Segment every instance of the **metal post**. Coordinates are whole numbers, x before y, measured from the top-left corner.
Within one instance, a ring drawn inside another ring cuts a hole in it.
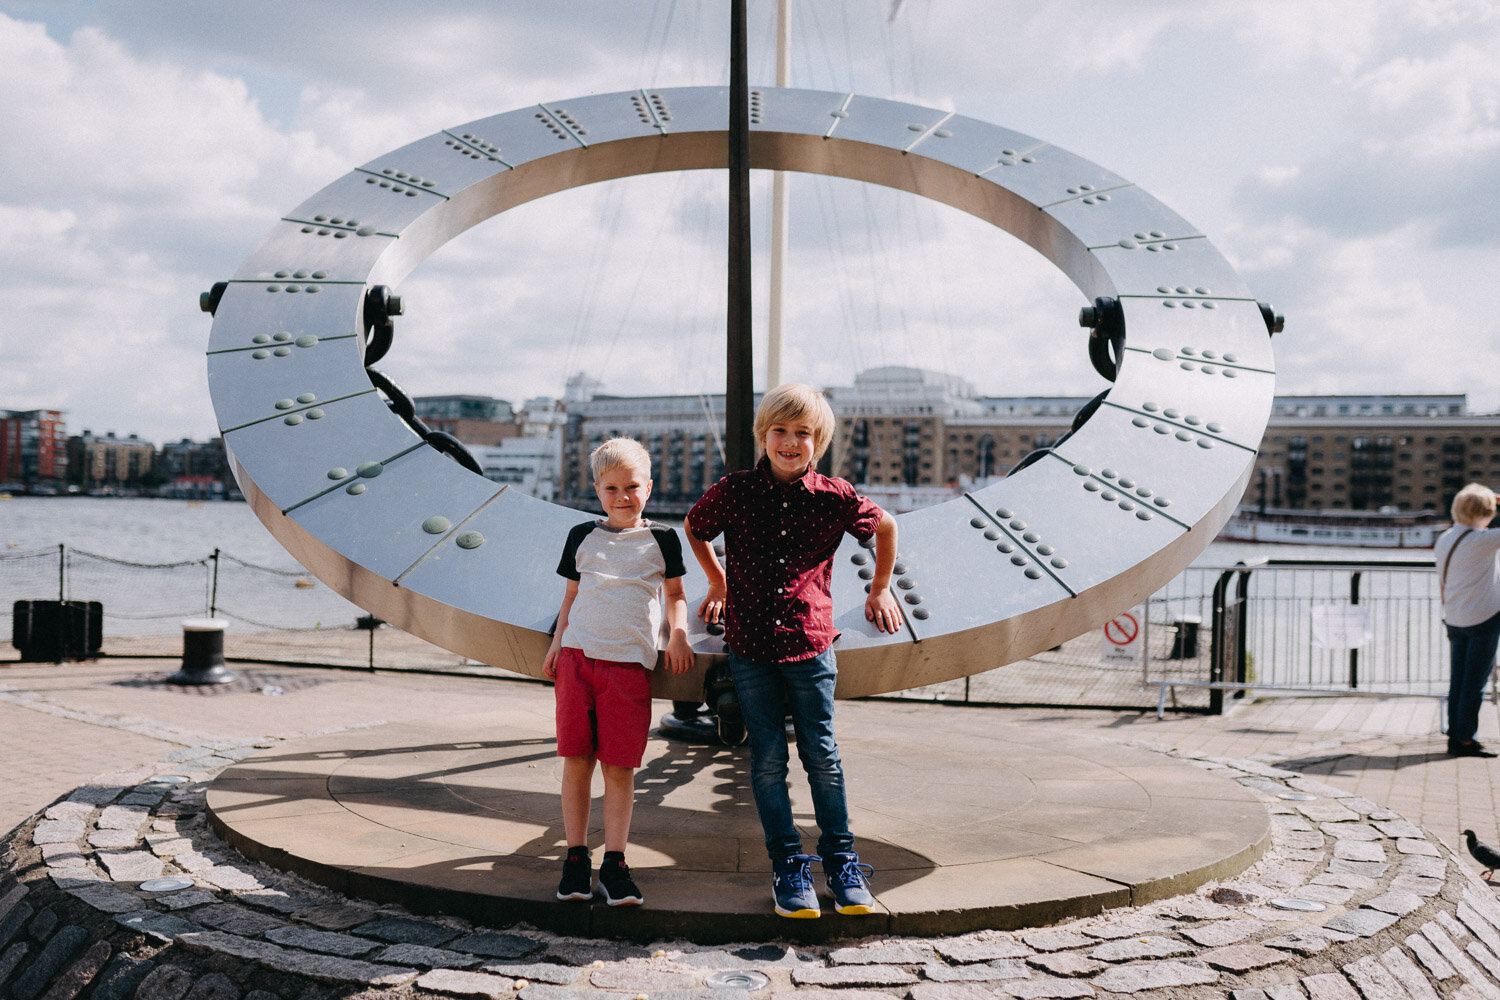
[[[1238,601],[1235,622],[1236,641],[1234,646],[1235,666],[1235,681],[1240,682],[1247,682],[1248,638],[1247,629],[1249,601],[1248,597],[1251,578],[1251,569],[1246,569],[1241,571],[1237,586]]]
[[[788,245],[788,196],[786,171],[776,171],[773,178],[770,294],[768,311],[766,389],[774,387],[782,382],[782,366],[784,268]],[[790,33],[788,0],[778,0],[776,85],[782,88],[789,87]]]
[[[216,547],[213,551],[211,557],[212,564],[210,589],[209,618],[217,618],[217,592],[220,549]]]
[[[1352,646],[1349,651],[1349,685],[1352,690],[1358,690],[1359,671],[1358,648]],[[1362,571],[1355,570],[1351,574],[1350,587],[1351,599],[1351,605],[1357,607],[1360,602],[1360,587]]]
[[[66,600],[65,543],[59,543],[58,547],[59,557],[59,586],[58,599],[60,602]]]
[[[753,361],[750,212],[746,0],[733,0],[731,26],[731,69],[728,147],[729,182],[726,403],[726,471],[750,468],[756,459],[753,435]]]
[[[1212,641],[1209,682],[1216,684],[1223,681],[1226,631],[1226,598],[1229,583],[1234,574],[1234,570],[1225,570],[1214,586],[1211,599],[1212,613],[1211,623]],[[1217,715],[1223,713],[1223,690],[1216,688],[1209,688],[1209,713]]]

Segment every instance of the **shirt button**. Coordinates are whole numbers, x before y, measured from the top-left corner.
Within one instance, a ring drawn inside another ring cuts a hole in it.
[[[780,619],[776,619],[775,621],[774,619],[774,624],[778,626],[782,624]]]

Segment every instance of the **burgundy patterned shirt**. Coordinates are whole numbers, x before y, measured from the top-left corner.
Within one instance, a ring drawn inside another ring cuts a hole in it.
[[[862,540],[873,536],[885,512],[871,500],[861,496],[843,479],[826,477],[810,469],[794,483],[782,484],[772,476],[768,460],[763,457],[754,469],[731,473],[712,486],[687,514],[692,535],[707,543],[723,532],[728,593],[725,638],[731,650],[745,659],[761,662],[798,661],[820,654],[839,636],[832,622],[831,562],[846,532]]]

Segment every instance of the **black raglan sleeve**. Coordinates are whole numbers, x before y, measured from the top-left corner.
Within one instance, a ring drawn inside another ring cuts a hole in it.
[[[675,529],[659,525],[652,525],[651,530],[663,557],[665,568],[664,577],[668,579],[679,578],[685,575],[685,565],[683,559],[680,537]]]
[[[588,521],[577,525],[570,529],[556,573],[570,580],[576,581],[580,579],[581,575],[576,565],[576,558],[577,552],[583,540],[595,526],[596,522]]]

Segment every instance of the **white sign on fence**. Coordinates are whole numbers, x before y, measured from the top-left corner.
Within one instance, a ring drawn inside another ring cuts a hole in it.
[[[1351,649],[1365,645],[1372,637],[1369,609],[1359,605],[1327,603],[1311,605],[1311,638],[1314,647],[1324,649]]]

